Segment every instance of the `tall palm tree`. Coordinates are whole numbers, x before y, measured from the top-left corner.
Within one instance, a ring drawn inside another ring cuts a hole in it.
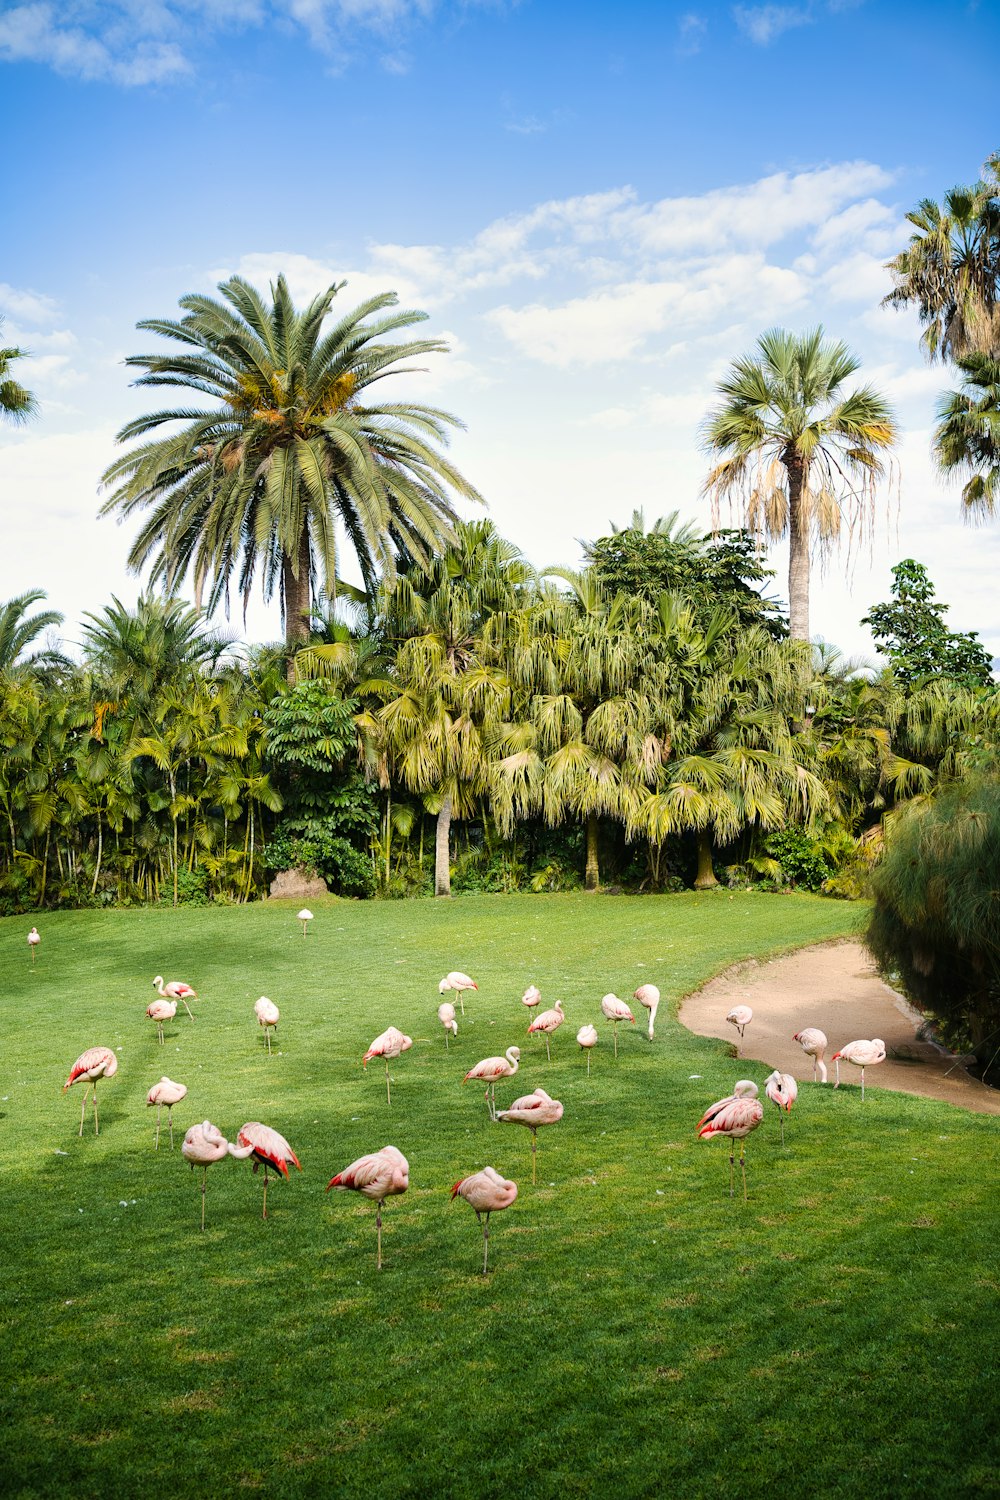
[[[934,436],[935,452],[941,469],[953,477],[967,477],[961,496],[967,518],[984,519],[993,515],[1000,495],[1000,359],[978,354],[957,361],[963,376],[963,390],[946,393],[938,406],[938,422]]]
[[[142,443],[108,467],[103,482],[115,486],[101,513],[148,511],[128,558],[135,569],[151,563],[151,577],[174,587],[190,568],[199,601],[206,589],[209,609],[226,599],[234,578],[245,602],[259,572],[266,600],[278,589],[289,650],[308,637],[311,603],[318,583],[332,599],[337,586],[339,524],[371,590],[379,574],[392,574],[398,553],[424,562],[448,540],[457,516],[450,495],[481,498],[439,450],[459,420],[441,410],[409,402],[370,404],[370,387],[389,375],[407,372],[400,362],[448,348],[437,339],[394,340],[394,334],[425,319],[424,313],[396,309],[395,293],[373,296],[323,330],[342,283],[332,285],[299,313],[281,275],[268,302],[239,276],[220,285],[223,302],[195,294],[182,297],[183,320],[148,320],[137,326],[182,343],[182,350],[130,357],[126,363],[143,371],[136,385],[179,387],[211,399],[209,409],[183,407],[155,412],[127,424],[117,437],[123,443],[177,423],[171,434]]]
[[[37,640],[42,631],[60,624],[64,617],[58,612],[49,609],[28,618],[28,610],[46,597],[44,590],[32,590],[0,604],[0,673],[9,673],[18,666],[39,663],[54,658],[54,654],[46,651],[35,653],[25,661],[24,654]]]
[[[716,507],[724,497],[742,496],[747,527],[772,539],[788,534],[790,634],[793,639],[809,640],[809,584],[811,532],[823,546],[837,538],[845,504],[862,524],[870,515],[877,483],[884,473],[884,458],[897,439],[896,422],[886,399],[870,385],[845,392],[845,385],[860,364],[842,342],[826,341],[821,327],[799,336],[777,328],[760,336],[755,353],[737,360],[717,387],[723,403],[706,418],[703,441],[709,453],[720,458],[703,485]]]
[[[36,414],[38,409],[36,397],[11,376],[10,367],[14,360],[27,357],[29,352],[16,346],[0,347],[0,416],[16,424],[23,423]],[[0,315],[0,333],[2,333],[4,319]]]

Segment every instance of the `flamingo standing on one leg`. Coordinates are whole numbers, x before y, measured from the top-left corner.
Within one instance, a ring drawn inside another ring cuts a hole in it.
[[[147,1097],[147,1107],[158,1106],[155,1141],[155,1149],[158,1150],[159,1144],[162,1107],[166,1105],[168,1109],[168,1121],[171,1149],[173,1149],[172,1116],[172,1107],[186,1097],[188,1090],[186,1085],[175,1082],[164,1076],[149,1091]]]
[[[450,971],[440,982],[438,988],[441,995],[451,991],[458,993],[462,1016],[464,1016],[464,1006],[463,993],[467,991],[478,991],[478,985],[467,975],[459,971]]]
[[[389,1067],[389,1061],[397,1059],[402,1053],[412,1047],[414,1041],[392,1025],[372,1041],[362,1060],[364,1069],[372,1058],[380,1056],[385,1060],[385,1070],[387,1094],[387,1102],[391,1106]]]
[[[601,1004],[601,1009],[604,1017],[614,1023],[614,1055],[617,1059],[617,1026],[619,1022],[627,1020],[635,1025],[635,1017],[626,1003],[611,992],[603,997]]]
[[[267,997],[261,996],[254,1005],[254,1012],[258,1022],[266,1037],[268,1054],[270,1057],[272,1052],[271,1043],[271,1031],[275,1030],[280,1019],[280,1012],[278,1006]]]
[[[253,1172],[257,1172],[261,1165],[264,1169],[263,1218],[267,1218],[266,1204],[268,1183],[268,1167],[272,1168],[287,1180],[289,1175],[288,1164],[292,1163],[301,1171],[301,1164],[286,1139],[272,1128],[257,1122],[250,1122],[243,1125],[237,1135],[237,1144],[241,1147],[249,1147],[254,1159]]]
[[[753,1015],[752,1007],[746,1005],[738,1005],[728,1013],[726,1019],[728,1023],[732,1024],[739,1030],[740,1042],[738,1046],[737,1056],[740,1057],[745,1028],[751,1022]]]
[[[654,1025],[660,999],[660,992],[657,986],[650,984],[643,984],[636,989],[633,998],[641,1004],[649,1012],[648,1031],[648,1039],[652,1042],[654,1035]]]
[[[519,1066],[520,1049],[516,1046],[511,1046],[503,1057],[497,1056],[486,1058],[477,1063],[465,1076],[463,1083],[472,1080],[485,1081],[487,1085],[484,1096],[486,1100],[490,1118],[495,1121],[496,1117],[495,1100],[495,1084],[498,1079],[512,1077],[517,1073]]]
[[[114,1051],[108,1047],[97,1046],[86,1050],[74,1063],[66,1083],[63,1087],[63,1093],[74,1084],[82,1080],[86,1085],[81,1112],[79,1135],[82,1138],[87,1098],[93,1084],[93,1111],[95,1135],[99,1134],[99,1125],[97,1103],[97,1082],[99,1078],[110,1078],[117,1072],[118,1060]]]
[[[446,1043],[446,1050],[450,1050],[450,1035],[457,1037],[458,1031],[455,1008],[452,1003],[445,1001],[438,1006],[438,1017],[445,1031]]]
[[[798,1086],[793,1075],[774,1070],[765,1081],[765,1094],[778,1109],[781,1129],[781,1144],[784,1145],[784,1113],[790,1112],[797,1098]]]
[[[228,1142],[219,1129],[208,1120],[190,1127],[181,1146],[183,1157],[191,1163],[192,1169],[196,1166],[203,1166],[201,1228],[205,1229],[205,1201],[208,1166],[230,1155],[238,1159],[245,1159],[252,1154],[253,1146],[241,1146]]]
[[[41,937],[37,930],[33,925],[27,936],[27,941],[30,950],[32,965],[35,963],[35,951],[41,941]]]
[[[190,1019],[195,1020],[187,1002],[191,999],[198,999],[197,994],[191,986],[181,981],[171,981],[165,985],[162,976],[154,977],[153,984],[154,988],[158,988],[158,992],[161,997],[182,1003]]]
[[[563,1024],[564,1018],[562,1001],[556,1001],[554,1008],[546,1010],[537,1016],[528,1029],[528,1035],[538,1032],[544,1033],[548,1062],[551,1062],[550,1044],[549,1037]]]
[[[160,1044],[164,1045],[164,1037],[163,1028],[164,1022],[171,1020],[175,1017],[177,1009],[177,1002],[164,999],[152,1001],[146,1009],[147,1016],[156,1023],[158,1032],[158,1040]]]
[[[508,1109],[497,1113],[496,1118],[500,1122],[521,1124],[531,1130],[532,1170],[532,1181],[535,1186],[536,1178],[537,1131],[541,1127],[557,1123],[563,1117],[564,1107],[562,1103],[551,1098],[543,1088],[536,1088],[532,1094],[516,1099]]]
[[[531,1010],[538,1006],[542,997],[539,988],[532,983],[524,992],[521,998],[521,1002],[527,1009]]]
[[[586,1024],[579,1029],[576,1039],[581,1048],[585,1050],[587,1055],[587,1068],[588,1078],[590,1075],[590,1052],[598,1042],[598,1033],[596,1027],[591,1024]]]
[[[327,1191],[333,1188],[359,1191],[377,1204],[376,1220],[377,1238],[377,1271],[382,1269],[381,1241],[382,1205],[385,1197],[404,1193],[409,1185],[409,1170],[407,1160],[398,1149],[391,1145],[357,1160],[330,1180]]]
[[[488,1230],[490,1214],[508,1208],[516,1199],[518,1191],[517,1186],[512,1180],[505,1180],[491,1167],[487,1167],[453,1185],[451,1193],[452,1202],[457,1195],[463,1197],[474,1209],[478,1222],[483,1223],[484,1247],[483,1276],[487,1274],[488,1246]]]
[[[817,1070],[820,1074],[822,1083],[826,1083],[828,1078],[827,1069],[824,1058],[828,1042],[826,1035],[821,1029],[810,1027],[793,1034],[793,1040],[799,1043],[805,1053],[813,1058],[813,1081],[817,1082]]]
[[[741,1143],[740,1160],[745,1202],[748,1199],[745,1167],[745,1137],[760,1125],[763,1118],[763,1107],[758,1098],[758,1086],[750,1080],[740,1080],[735,1085],[732,1095],[716,1102],[705,1112],[698,1126],[698,1138],[710,1138],[715,1135],[724,1135],[730,1138],[730,1196],[734,1197],[734,1142],[738,1139]]]
[[[884,1062],[886,1058],[886,1048],[883,1040],[876,1038],[871,1040],[857,1040],[849,1043],[834,1054],[832,1059],[836,1068],[836,1079],[835,1088],[839,1087],[839,1060],[842,1059],[861,1068],[861,1099],[864,1100],[864,1067]]]

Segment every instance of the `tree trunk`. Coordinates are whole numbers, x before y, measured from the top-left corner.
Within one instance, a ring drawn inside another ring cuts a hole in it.
[[[586,862],[585,885],[586,890],[590,892],[596,892],[600,889],[598,845],[599,819],[597,813],[592,813],[587,816],[586,827]]]
[[[792,452],[785,455],[784,462],[788,478],[789,516],[789,612],[790,634],[792,640],[809,641],[809,594],[810,550],[809,519],[803,501],[808,475],[807,466],[797,454]]]
[[[98,839],[97,855],[94,875],[91,892],[92,896],[96,893],[101,869],[103,849],[103,825],[99,809],[97,813]]]
[[[288,653],[287,677],[290,684],[295,682],[294,655],[298,648],[308,640],[310,631],[311,597],[310,588],[310,570],[311,554],[308,530],[304,529],[299,543],[298,556],[293,569],[293,560],[287,554],[282,560],[286,649]]]
[[[437,819],[435,841],[435,896],[450,896],[450,829],[452,814],[452,801],[449,793],[444,798]]]
[[[717,886],[718,882],[714,874],[712,859],[713,850],[711,832],[706,828],[697,831],[697,873],[693,888],[700,890],[712,889]]]

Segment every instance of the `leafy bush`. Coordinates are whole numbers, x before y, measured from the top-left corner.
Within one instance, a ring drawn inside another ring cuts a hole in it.
[[[338,821],[334,819],[285,820],[269,841],[266,854],[266,867],[275,872],[300,867],[323,878],[331,890],[343,896],[367,898],[373,894],[375,882],[370,856],[358,849],[338,832]]]
[[[833,866],[822,843],[801,828],[792,826],[769,834],[764,845],[765,852],[780,868],[780,878],[783,884],[817,892],[833,872]]]

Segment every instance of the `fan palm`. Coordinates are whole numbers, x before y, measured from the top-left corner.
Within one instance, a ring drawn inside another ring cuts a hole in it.
[[[1000,360],[982,355],[972,355],[958,362],[963,375],[963,390],[950,392],[943,397],[938,409],[938,423],[934,437],[935,451],[940,466],[947,474],[959,477],[968,476],[961,497],[967,518],[985,518],[993,516],[1000,493]]]
[[[16,346],[0,347],[0,416],[16,424],[23,423],[36,414],[38,407],[36,397],[11,376],[10,367],[14,360],[27,357],[28,352]],[[0,315],[0,334],[3,327],[3,319]]]
[[[824,340],[822,327],[800,336],[776,328],[759,337],[755,354],[738,359],[717,387],[723,403],[708,415],[704,430],[704,447],[722,460],[709,473],[704,487],[716,506],[723,497],[742,496],[748,528],[773,540],[788,533],[790,632],[792,639],[809,640],[809,586],[811,533],[815,532],[822,547],[838,537],[845,504],[862,524],[870,516],[876,483],[884,475],[884,458],[898,437],[894,418],[886,399],[871,386],[845,392],[845,385],[860,364],[843,343]]]
[[[259,572],[266,600],[279,590],[288,648],[308,638],[311,603],[318,583],[331,599],[337,588],[338,523],[354,551],[369,591],[380,574],[392,575],[397,553],[424,562],[449,539],[456,514],[450,496],[480,497],[438,449],[459,421],[444,411],[412,403],[368,404],[369,388],[386,376],[406,372],[400,361],[447,349],[438,339],[395,341],[393,336],[425,318],[422,312],[397,310],[393,292],[371,297],[323,331],[342,283],[332,285],[299,313],[280,275],[269,303],[239,276],[220,285],[223,302],[195,294],[182,297],[183,320],[149,320],[137,325],[186,346],[173,353],[132,356],[126,363],[143,371],[136,385],[181,387],[212,399],[211,409],[178,408],[151,413],[125,425],[117,437],[122,442],[144,437],[167,424],[179,424],[171,434],[141,443],[110,466],[103,481],[114,488],[101,514],[147,512],[129,556],[130,565],[173,587],[191,569],[197,599],[206,591],[209,609],[228,597],[234,577],[245,602]]]

